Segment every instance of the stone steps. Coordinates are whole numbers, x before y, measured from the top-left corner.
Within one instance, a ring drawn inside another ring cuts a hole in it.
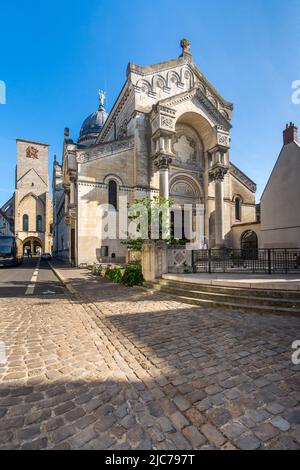
[[[295,292],[254,289],[218,287],[173,281],[160,280],[159,282],[153,283],[148,286],[165,294],[169,295],[176,300],[209,308],[219,308],[260,313],[281,314],[287,315],[300,316],[300,299],[299,292]]]

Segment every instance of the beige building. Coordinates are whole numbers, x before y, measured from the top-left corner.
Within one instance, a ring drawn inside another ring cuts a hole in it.
[[[102,259],[122,261],[125,257],[126,249],[118,238],[105,239],[101,234],[102,204],[109,203],[117,209],[117,220],[119,216],[118,197],[127,195],[129,202],[143,197],[160,195],[172,198],[176,204],[203,204],[205,212],[204,221],[205,247],[231,247],[235,244],[233,226],[256,221],[255,183],[232,163],[230,152],[230,134],[233,105],[222,97],[193,61],[188,40],[181,40],[182,53],[179,57],[165,62],[144,67],[132,63],[128,64],[125,83],[108,116],[104,108],[104,95],[101,91],[99,109],[84,121],[77,144],[69,138],[69,130],[65,130],[62,164],[55,163],[53,176],[54,206],[54,251],[57,256],[65,257],[77,265]]]
[[[300,248],[300,186],[299,182],[300,170],[300,146],[298,140],[298,129],[293,123],[289,123],[283,133],[283,138],[284,144],[261,198],[261,242],[260,246],[263,248]]]
[[[49,193],[48,148],[48,144],[22,139],[17,139],[17,158],[15,192],[12,198],[3,206],[2,210],[10,222],[10,226],[11,232],[17,237],[17,244],[21,253],[25,254],[30,251],[34,254],[39,254],[52,251],[52,205]]]

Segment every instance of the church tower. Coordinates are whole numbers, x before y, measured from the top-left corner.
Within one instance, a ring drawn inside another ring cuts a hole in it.
[[[22,244],[22,250],[25,255],[29,250],[34,254],[39,254],[43,252],[51,252],[52,246],[52,207],[49,190],[48,152],[49,148],[48,144],[22,139],[17,139],[17,156],[15,200],[15,235]]]

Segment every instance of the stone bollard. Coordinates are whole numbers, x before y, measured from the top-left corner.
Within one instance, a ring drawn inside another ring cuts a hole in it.
[[[144,278],[146,282],[153,282],[164,274],[168,272],[167,261],[167,247],[166,242],[162,241],[154,241],[148,240],[143,243],[142,252],[142,270]]]

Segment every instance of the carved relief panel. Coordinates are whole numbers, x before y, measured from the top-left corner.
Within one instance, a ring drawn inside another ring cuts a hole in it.
[[[176,127],[176,134],[173,140],[173,151],[175,155],[174,165],[185,168],[190,168],[196,170],[203,170],[203,149],[202,144],[199,138],[197,133],[191,127],[184,124],[178,124]]]

